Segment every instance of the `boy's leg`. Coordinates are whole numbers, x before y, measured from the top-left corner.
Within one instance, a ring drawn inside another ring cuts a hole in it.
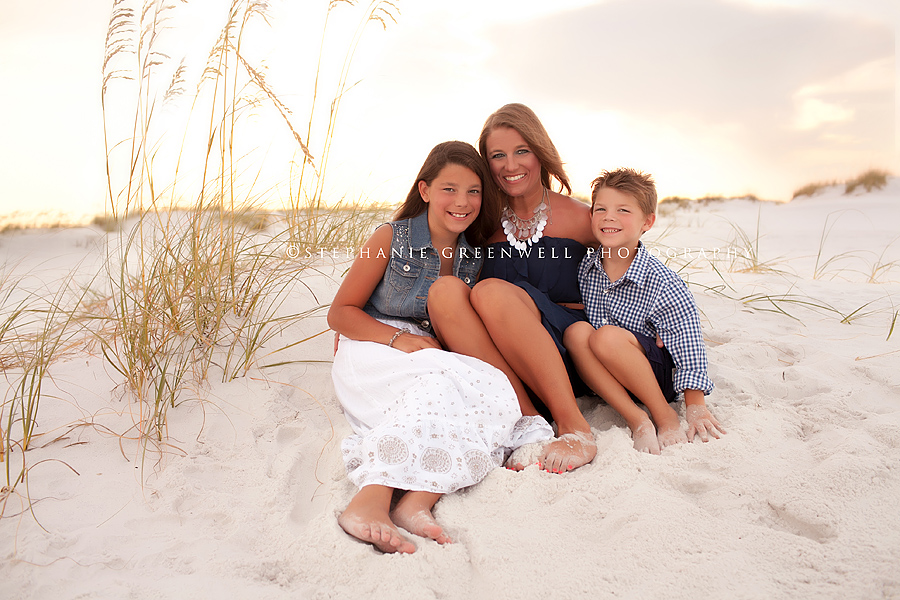
[[[670,406],[661,389],[643,348],[635,335],[625,329],[607,325],[595,331],[590,337],[589,344],[592,351],[597,358],[617,381],[639,399],[648,409],[657,428],[660,446],[664,447],[674,444],[687,442],[686,434],[682,428],[677,412]]]
[[[628,392],[606,368],[594,353],[590,346],[590,339],[596,331],[588,322],[581,322],[571,325],[564,333],[564,344],[569,351],[581,377],[600,397],[623,417],[632,432],[634,447],[637,451],[659,454],[660,448],[655,427],[646,412],[635,404]]]
[[[438,340],[450,351],[480,359],[497,368],[506,374],[516,394],[523,415],[535,415],[539,414],[528,395],[524,385],[496,347],[477,312],[473,308],[470,301],[470,287],[457,277],[441,277],[430,287],[427,302],[428,313]]]
[[[423,491],[408,491],[398,503],[391,515],[393,523],[418,536],[430,538],[441,544],[450,543],[451,539],[444,532],[433,516],[432,509],[442,494]]]
[[[415,545],[403,538],[390,518],[390,505],[394,489],[381,485],[368,485],[361,488],[338,519],[339,524],[346,533],[364,542],[372,543],[382,551],[388,553],[398,552],[403,553],[414,553]]]

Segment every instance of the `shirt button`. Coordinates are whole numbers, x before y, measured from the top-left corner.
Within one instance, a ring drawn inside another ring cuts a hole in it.
[[[603,292],[604,296],[605,295],[609,293],[609,289],[604,289]]]
[[[406,263],[403,267],[403,270],[406,272],[410,271],[410,266],[407,264]]]
[[[430,328],[430,324],[429,320],[425,319],[427,320],[423,320],[421,323],[422,328],[428,330],[426,329]]]

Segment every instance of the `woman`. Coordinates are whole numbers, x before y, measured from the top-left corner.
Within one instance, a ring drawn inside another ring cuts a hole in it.
[[[546,445],[538,456],[539,467],[552,472],[565,472],[589,463],[596,454],[596,445],[589,425],[577,406],[575,393],[587,392],[561,342],[566,327],[585,318],[577,278],[577,268],[589,245],[597,247],[590,228],[590,207],[549,189],[553,178],[568,194],[572,191],[558,152],[534,112],[522,104],[507,104],[488,118],[479,137],[479,149],[504,197],[500,227],[489,238],[480,282],[471,290],[446,277],[433,284],[427,305],[437,337],[449,350],[482,359],[505,373],[515,389],[524,416],[548,412],[557,425],[558,439]],[[507,466],[516,469],[524,468],[522,457],[514,454]],[[537,397],[536,405],[528,391]]]

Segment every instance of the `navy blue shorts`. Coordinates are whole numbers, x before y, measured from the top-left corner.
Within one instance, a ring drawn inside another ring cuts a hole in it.
[[[631,333],[635,336],[642,347],[649,362],[661,390],[668,403],[676,402],[676,395],[674,389],[674,371],[675,367],[674,362],[668,350],[657,346],[655,339],[640,333],[632,331]],[[638,399],[632,395],[632,399]]]

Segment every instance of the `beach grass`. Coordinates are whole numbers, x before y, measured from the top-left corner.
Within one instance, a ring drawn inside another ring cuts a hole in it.
[[[203,398],[205,383],[212,377],[225,382],[246,375],[264,357],[269,366],[282,362],[274,355],[320,335],[324,330],[281,345],[272,342],[287,330],[328,306],[313,297],[312,307],[292,301],[300,294],[313,294],[303,282],[319,249],[358,247],[384,218],[386,208],[324,199],[328,157],[337,126],[341,97],[348,91],[351,66],[366,27],[373,23],[386,27],[400,14],[393,2],[375,1],[359,6],[352,0],[332,0],[317,7],[325,14],[319,62],[305,135],[295,125],[293,112],[266,79],[264,67],[253,64],[242,49],[249,42],[249,23],[268,23],[272,13],[268,2],[233,0],[224,12],[223,25],[197,81],[189,83],[185,59],[174,60],[165,46],[165,31],[179,26],[179,2],[114,0],[107,32],[101,92],[108,198],[107,211],[91,223],[106,233],[106,261],[87,286],[76,286],[73,271],[49,295],[39,296],[20,285],[24,276],[7,275],[1,279],[0,364],[9,385],[0,407],[0,440],[7,473],[2,502],[28,477],[27,451],[35,439],[40,404],[55,362],[69,349],[96,347],[138,410],[135,425],[144,451],[166,440],[169,412],[187,398]],[[299,177],[292,177],[282,209],[271,209],[273,190],[256,190],[253,161],[238,151],[249,111],[275,110],[297,145]],[[357,11],[359,25],[346,51],[337,86],[324,114],[317,104],[322,52],[328,47],[328,17],[337,9]],[[156,124],[163,105],[190,99],[189,127],[205,127],[208,143],[194,157],[185,132],[160,132]],[[181,146],[174,167],[165,167],[159,152],[165,137],[180,136]],[[187,185],[183,177],[186,163],[203,164],[199,184]],[[325,135],[315,145],[310,140],[323,119]],[[131,113],[124,130],[113,114]]]
[[[861,188],[868,192],[881,189],[887,184],[887,179],[890,175],[889,171],[878,169],[870,169],[854,177],[843,182],[836,180],[823,181],[806,184],[793,192],[792,199],[804,196],[812,197],[821,193],[829,188],[844,185],[844,193],[848,195],[854,193],[857,189]]]
[[[209,380],[228,382],[257,370],[293,363],[284,353],[325,333],[325,329],[280,342],[292,328],[327,308],[327,299],[317,299],[303,279],[317,273],[320,251],[359,248],[390,209],[361,202],[329,202],[324,196],[328,158],[337,125],[340,99],[349,89],[348,69],[358,48],[362,28],[374,22],[384,26],[396,19],[397,7],[389,2],[372,2],[360,9],[360,27],[347,50],[337,88],[324,114],[317,109],[318,71],[306,130],[296,124],[292,111],[241,50],[246,23],[268,17],[266,3],[234,0],[201,79],[190,111],[205,124],[209,144],[201,151],[202,178],[195,196],[182,191],[181,170],[188,157],[180,155],[173,172],[160,168],[153,126],[160,104],[186,96],[186,73],[180,60],[157,92],[158,66],[168,58],[159,46],[161,32],[177,18],[176,3],[148,2],[137,12],[123,0],[115,0],[108,31],[102,95],[104,115],[110,110],[110,90],[120,82],[136,87],[130,130],[119,139],[106,118],[108,211],[92,223],[105,232],[106,260],[87,285],[81,282],[82,271],[73,271],[46,289],[30,290],[21,276],[6,272],[0,277],[0,367],[8,384],[0,406],[0,455],[7,477],[0,496],[0,516],[7,498],[28,476],[27,451],[34,446],[42,401],[48,399],[44,383],[53,378],[54,364],[68,355],[95,347],[136,409],[135,439],[144,451],[166,442],[171,412],[187,400],[202,399]],[[731,246],[739,250],[721,262],[709,261],[720,282],[713,285],[690,281],[690,269],[699,267],[700,259],[670,264],[693,285],[755,311],[779,313],[800,322],[808,309],[846,324],[887,315],[886,340],[893,335],[899,313],[888,297],[846,311],[794,289],[795,276],[784,257],[766,259],[762,252],[763,232],[759,216],[752,234],[731,221]],[[249,171],[234,150],[241,134],[246,106],[261,104],[278,113],[298,148],[281,209],[270,209],[270,192],[237,183]],[[813,279],[835,277],[851,270],[842,263],[862,256],[850,252],[826,258],[825,245],[835,221],[826,220],[815,257]],[[785,279],[785,290],[747,293],[734,277],[772,275]],[[887,280],[899,264],[886,258],[889,246],[862,272],[869,284]],[[886,174],[873,171],[847,182],[846,193],[883,188]],[[312,140],[316,120],[323,120],[325,135],[320,141]],[[328,2],[326,15],[341,5],[356,7],[354,2],[335,0]],[[691,203],[677,199],[662,206],[689,207]],[[704,205],[726,201],[719,197],[700,199]],[[312,302],[294,303],[298,295],[311,295]],[[661,242],[671,231],[665,228],[656,239]],[[326,45],[327,15],[321,45]]]

